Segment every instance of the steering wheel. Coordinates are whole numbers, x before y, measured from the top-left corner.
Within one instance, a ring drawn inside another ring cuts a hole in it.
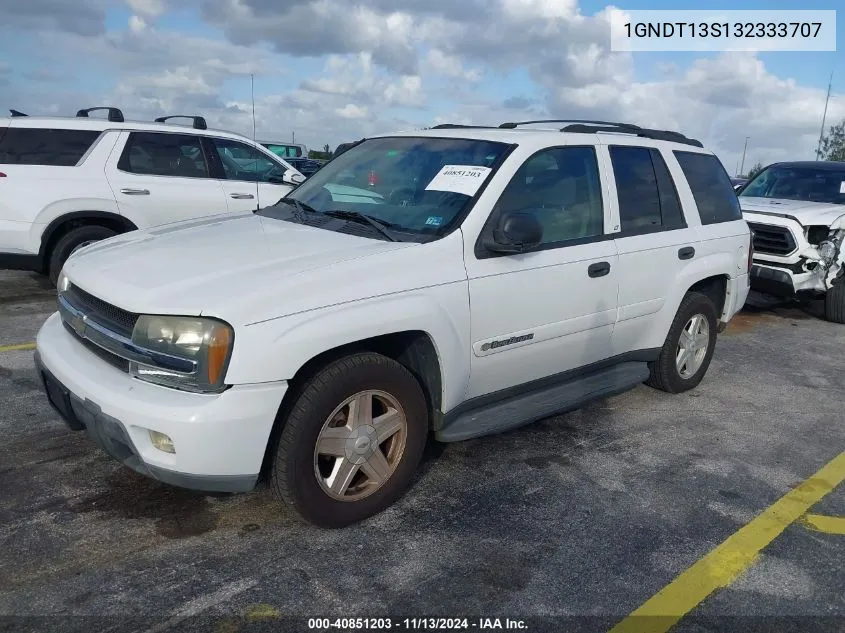
[[[307,200],[308,204],[318,210],[331,209],[334,203],[333,197],[330,191],[325,187],[321,187],[319,191],[313,196]]]
[[[394,189],[387,195],[386,199],[389,204],[392,204],[405,207],[413,205],[416,192],[414,189],[407,187],[400,187],[395,189]]]

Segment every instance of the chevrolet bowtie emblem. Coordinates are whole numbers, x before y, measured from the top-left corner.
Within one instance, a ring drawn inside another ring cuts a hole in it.
[[[71,323],[71,327],[75,330],[78,335],[83,336],[85,331],[86,326],[85,321],[85,316],[77,315],[72,318]]]

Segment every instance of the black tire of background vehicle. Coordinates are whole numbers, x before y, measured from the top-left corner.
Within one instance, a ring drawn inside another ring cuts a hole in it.
[[[382,511],[394,503],[407,489],[422,457],[428,434],[428,411],[423,391],[414,376],[401,364],[380,354],[365,352],[345,357],[329,364],[314,375],[298,391],[287,415],[279,441],[271,471],[270,484],[276,495],[304,519],[320,527],[339,528],[358,522]],[[357,392],[370,389],[382,390],[396,398],[405,410],[408,427],[404,453],[394,472],[378,491],[358,501],[340,501],[330,498],[322,489],[315,476],[313,459],[316,442],[323,425],[336,406]]]
[[[689,292],[683,298],[657,360],[649,364],[650,376],[645,384],[668,393],[680,393],[696,387],[705,375],[713,356],[717,335],[717,321],[716,310],[711,300],[701,293]],[[705,315],[709,328],[709,339],[707,351],[702,363],[694,375],[686,379],[682,378],[676,366],[677,348],[682,330],[695,314]]]
[[[825,295],[824,306],[824,314],[827,321],[840,324],[845,324],[845,276],[840,276]]]
[[[59,239],[49,255],[48,272],[52,284],[56,285],[62,267],[67,259],[76,247],[86,242],[98,241],[118,234],[111,229],[96,225],[86,225],[71,230]]]

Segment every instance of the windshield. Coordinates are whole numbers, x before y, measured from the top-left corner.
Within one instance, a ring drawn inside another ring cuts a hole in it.
[[[845,166],[841,169],[822,168],[811,166],[797,166],[773,165],[763,171],[747,184],[740,193],[740,197],[758,197],[841,204],[845,204]]]
[[[436,237],[450,230],[455,222],[459,222],[475,194],[491,175],[498,160],[508,148],[507,144],[479,140],[414,137],[390,137],[365,140],[328,163],[282,200],[294,201],[313,212],[352,211],[367,215],[383,223],[394,231]]]

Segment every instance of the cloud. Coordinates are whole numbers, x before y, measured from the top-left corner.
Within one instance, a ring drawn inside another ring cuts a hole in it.
[[[2,3],[0,27],[39,31],[49,31],[60,30],[86,36],[96,36],[105,32],[105,8],[108,0],[87,0],[83,2],[69,2],[65,0],[7,0]]]
[[[416,74],[418,59],[412,44],[414,21],[410,15],[395,11],[383,12],[360,3],[353,4],[343,0],[292,0],[282,5],[274,0],[206,0],[203,5],[203,15],[210,23],[220,27],[234,43],[249,44],[262,41],[270,43],[277,52],[299,57],[369,53],[377,63],[392,71],[404,74]]]
[[[168,7],[166,0],[126,0],[127,4],[137,15],[150,18],[156,18],[164,13]]]
[[[658,56],[649,80],[638,75],[632,54],[610,51],[611,7],[587,16],[575,0],[362,0],[351,3],[346,0],[194,0],[90,0],[72,5],[61,0],[4,2],[3,26],[49,32],[50,46],[35,49],[39,66],[62,72],[61,65],[99,75],[102,82],[114,77],[114,86],[102,91],[50,84],[35,71],[15,73],[0,61],[0,79],[8,82],[2,92],[11,107],[46,113],[69,113],[86,104],[116,103],[131,117],[148,120],[166,113],[202,113],[213,126],[252,134],[252,104],[247,99],[250,73],[257,77],[256,124],[260,137],[301,139],[314,146],[331,145],[375,133],[418,128],[438,123],[496,124],[508,120],[564,117],[618,120],[680,131],[703,140],[733,172],[746,136],[750,136],[746,163],[813,157],[824,101],[824,91],[777,75],[752,53],[737,53],[701,58],[687,65]],[[164,18],[174,9],[201,14],[203,36],[164,28]],[[110,6],[129,8],[133,15],[121,28],[105,31],[105,12]],[[845,118],[845,98],[833,95],[828,114],[829,124]],[[651,58],[643,56],[637,65],[647,69]],[[512,87],[504,78],[516,75],[521,79]],[[302,78],[302,66],[319,69]],[[282,82],[280,68],[289,74]]]

